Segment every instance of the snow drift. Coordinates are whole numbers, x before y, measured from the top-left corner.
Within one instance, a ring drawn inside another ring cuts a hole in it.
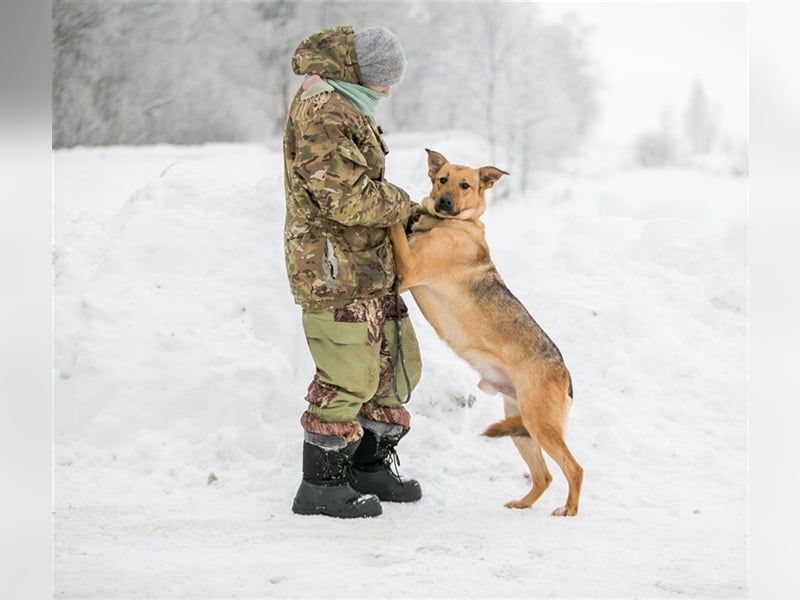
[[[540,175],[534,190],[504,194],[502,180],[491,193],[485,223],[494,261],[509,286],[558,345],[572,373],[576,392],[567,441],[585,471],[581,510],[574,520],[548,516],[567,494],[563,476],[548,458],[555,481],[536,505],[522,512],[502,507],[528,490],[525,466],[509,440],[487,440],[478,434],[502,414],[502,402],[477,390],[477,375],[439,341],[407,296],[423,354],[424,374],[411,402],[412,432],[400,443],[401,471],[420,480],[425,497],[413,506],[387,505],[378,519],[355,522],[292,515],[289,507],[300,476],[302,402],[313,368],[285,276],[282,244],[284,211],[280,147],[256,144],[59,150],[55,155],[55,591],[63,598],[396,597],[744,597],[746,586],[746,492],[747,180],[690,169],[654,170],[612,168],[589,157],[560,174]],[[481,166],[489,153],[481,140],[454,132],[391,136],[387,175],[419,200],[427,191],[425,147],[436,149],[456,163]]]

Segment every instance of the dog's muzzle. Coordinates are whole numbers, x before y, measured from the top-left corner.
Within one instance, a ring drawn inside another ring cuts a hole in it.
[[[449,194],[445,194],[438,198],[435,207],[435,211],[440,214],[444,214],[453,216],[457,214],[458,212],[455,207],[452,198]]]

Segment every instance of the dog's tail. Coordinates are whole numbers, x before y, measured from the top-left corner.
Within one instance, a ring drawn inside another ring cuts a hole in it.
[[[520,416],[512,416],[489,426],[482,434],[488,437],[501,437],[505,436],[530,437],[530,434],[524,426]]]

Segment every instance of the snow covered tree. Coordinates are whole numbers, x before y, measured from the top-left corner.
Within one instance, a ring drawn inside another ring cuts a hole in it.
[[[688,140],[690,153],[694,155],[701,154],[708,154],[712,149],[717,137],[717,131],[716,118],[712,109],[701,82],[697,81],[692,88],[688,105],[684,117],[685,132]]]
[[[660,130],[644,132],[634,139],[634,158],[639,165],[649,168],[661,168],[675,164],[679,157],[679,144],[674,131],[672,111],[665,107],[662,112]]]
[[[56,1],[53,6],[53,76],[52,80],[53,120],[53,144],[57,147],[75,144],[86,139],[92,130],[100,126],[93,108],[91,72],[85,65],[90,58],[87,54],[100,27],[102,16],[100,8],[95,4],[81,4],[71,5]]]
[[[197,143],[227,141],[259,141],[280,136],[288,102],[301,81],[291,71],[290,56],[299,41],[320,28],[349,24],[358,29],[373,25],[389,25],[402,41],[408,63],[404,81],[380,107],[378,117],[386,132],[462,129],[487,138],[493,154],[486,161],[500,161],[516,174],[514,185],[526,186],[526,173],[539,168],[549,168],[578,147],[595,115],[595,86],[587,53],[582,44],[584,33],[575,22],[545,23],[534,4],[497,2],[454,4],[439,2],[350,2],[316,3],[283,1],[247,3],[78,3],[56,0],[54,7],[54,146],[89,144]]]

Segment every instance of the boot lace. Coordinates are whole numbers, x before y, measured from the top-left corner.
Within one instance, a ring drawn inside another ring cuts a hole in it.
[[[387,449],[384,461],[389,471],[395,478],[399,482],[401,486],[405,485],[403,480],[400,475],[399,471],[400,461],[399,457],[394,446],[389,446]]]

